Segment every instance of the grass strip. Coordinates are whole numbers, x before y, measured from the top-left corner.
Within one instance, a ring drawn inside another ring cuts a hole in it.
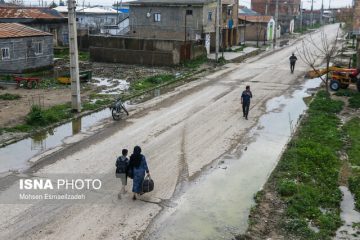
[[[175,79],[175,76],[171,74],[161,74],[157,75],[149,77],[136,81],[131,84],[130,89],[131,90],[139,91],[148,89],[165,83],[171,81]]]
[[[330,96],[324,91],[320,91],[310,105],[307,116],[301,124],[297,134],[289,144],[288,148],[284,153],[273,175],[277,191],[286,204],[285,215],[281,225],[284,230],[286,235],[301,239],[311,240],[312,239],[330,239],[341,225],[340,212],[339,208],[342,196],[338,186],[338,177],[341,165],[340,161],[337,156],[337,152],[343,147],[342,137],[342,133],[339,128],[340,120],[336,117],[336,113],[340,112],[343,106],[343,102],[330,99]]]
[[[18,94],[14,94],[6,93],[4,94],[0,94],[0,100],[16,100],[21,98],[22,97]]]

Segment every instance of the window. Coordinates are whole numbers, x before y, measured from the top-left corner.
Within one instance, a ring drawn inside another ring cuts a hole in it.
[[[161,14],[159,13],[155,13],[154,16],[154,22],[160,22],[161,20]]]
[[[232,15],[232,10],[233,9],[229,8],[227,10],[227,15],[230,16]]]
[[[208,12],[208,21],[212,21],[212,12]]]
[[[2,58],[3,60],[8,59],[10,59],[10,53],[9,48],[1,48]]]
[[[193,10],[186,10],[186,15],[193,15]]]
[[[43,53],[42,42],[36,42],[34,43],[35,47],[35,55],[41,55]]]

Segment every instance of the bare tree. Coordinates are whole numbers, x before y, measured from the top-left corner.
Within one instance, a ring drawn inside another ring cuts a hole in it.
[[[22,0],[12,0],[8,1],[8,3],[13,5],[22,6],[24,5],[24,1]]]
[[[313,70],[320,78],[326,85],[326,89],[329,93],[329,77],[330,65],[334,58],[338,55],[339,51],[339,39],[338,41],[339,34],[339,30],[338,28],[335,40],[333,41],[330,40],[324,30],[321,31],[320,43],[315,41],[312,35],[302,40],[302,44],[301,48],[297,50],[301,59],[309,66],[313,69]],[[321,71],[316,67],[320,64],[317,64],[319,60],[326,63],[325,71]],[[323,77],[323,72],[326,73],[326,78]]]
[[[263,35],[262,33],[263,31],[266,32],[266,30],[264,30],[264,26],[263,28],[262,23],[260,19],[259,18],[255,24],[256,24],[256,46],[259,47],[259,43],[260,39]]]

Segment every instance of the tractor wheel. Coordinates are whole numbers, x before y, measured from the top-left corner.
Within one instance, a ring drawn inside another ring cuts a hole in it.
[[[358,79],[357,82],[357,89],[360,93],[360,79]]]
[[[343,89],[347,89],[349,86],[349,84],[340,84],[340,88]]]
[[[339,90],[341,85],[339,81],[335,80],[331,80],[330,85],[330,89],[334,91],[338,91]]]

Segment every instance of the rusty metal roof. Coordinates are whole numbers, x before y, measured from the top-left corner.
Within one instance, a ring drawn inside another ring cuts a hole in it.
[[[0,19],[9,18],[16,18],[37,19],[56,19],[63,18],[63,17],[60,13],[55,10],[48,8],[44,8],[24,7],[0,7]]]
[[[52,36],[52,34],[36,29],[20,24],[16,23],[15,23],[0,23],[0,39],[9,38],[17,38],[26,37],[45,36]]]

